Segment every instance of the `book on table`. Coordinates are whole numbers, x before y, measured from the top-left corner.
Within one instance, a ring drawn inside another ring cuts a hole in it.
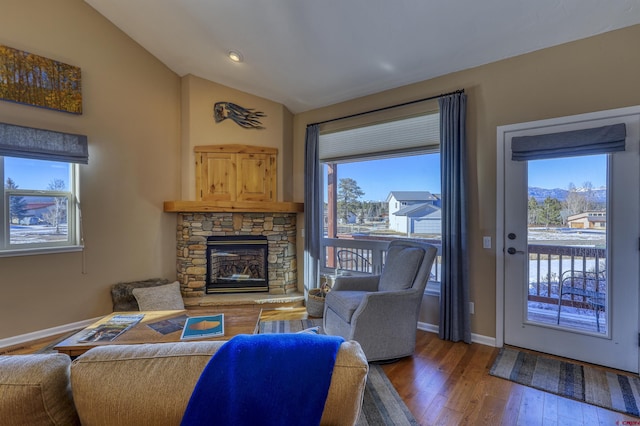
[[[224,336],[224,314],[215,314],[217,315],[212,315],[193,317],[188,318],[183,329],[181,339],[187,339],[204,338]]]
[[[106,322],[88,331],[86,335],[79,339],[79,342],[85,343],[90,342],[98,342],[111,341],[141,321],[145,314],[120,314],[115,315]]]

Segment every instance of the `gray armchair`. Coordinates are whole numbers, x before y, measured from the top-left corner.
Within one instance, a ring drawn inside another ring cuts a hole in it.
[[[415,348],[418,316],[424,292],[437,251],[436,247],[429,244],[410,241],[394,240],[388,246],[385,265],[380,275],[346,276],[337,277],[332,289],[326,296],[323,320],[324,332],[330,335],[338,335],[348,340],[354,340],[360,343],[368,361],[389,360],[412,355]]]

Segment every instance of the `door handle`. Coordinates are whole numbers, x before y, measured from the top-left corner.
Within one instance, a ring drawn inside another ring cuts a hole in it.
[[[521,251],[517,250],[513,247],[509,247],[507,250],[507,253],[512,255],[518,253],[524,254],[524,251]]]

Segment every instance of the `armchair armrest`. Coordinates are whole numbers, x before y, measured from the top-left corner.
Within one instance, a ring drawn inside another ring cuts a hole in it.
[[[338,276],[336,278],[331,291],[367,291],[372,292],[377,291],[380,275],[362,275],[358,276]]]
[[[388,291],[371,292],[365,295],[363,301],[354,314],[355,315],[370,314],[379,317],[386,312],[403,312],[409,316],[412,311],[416,310],[415,298],[423,298],[423,294],[413,288],[408,290]]]

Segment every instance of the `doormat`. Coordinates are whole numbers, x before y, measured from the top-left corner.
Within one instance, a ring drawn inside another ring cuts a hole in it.
[[[635,416],[640,417],[640,378],[632,375],[619,374],[596,367],[586,366],[557,359],[509,348],[502,348],[499,353],[490,371],[491,375],[544,391],[590,404]]]
[[[370,364],[365,389],[362,410],[355,426],[385,426],[389,425],[404,426],[418,425],[418,423],[401,398],[387,377],[380,365]],[[315,327],[319,327],[322,335],[322,317],[304,320],[274,321],[261,321],[259,325],[259,333],[287,333],[296,332]]]

